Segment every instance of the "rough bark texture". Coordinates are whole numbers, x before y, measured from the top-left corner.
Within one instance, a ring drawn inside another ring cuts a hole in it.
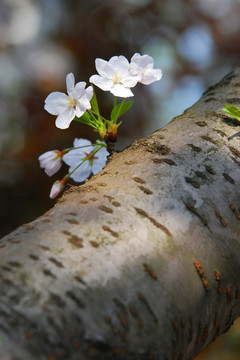
[[[221,110],[225,103],[239,105],[240,89],[240,69],[236,69],[204,94],[201,100],[165,127],[146,138],[135,142],[123,152],[113,156],[103,171],[81,186],[73,187],[64,194],[53,209],[31,223],[21,227],[0,241],[0,346],[1,360],[28,360],[145,359],[190,359],[206,347],[209,342],[226,330],[240,313],[240,234],[240,162],[239,137],[227,138],[238,131],[237,125],[233,119],[227,117]]]

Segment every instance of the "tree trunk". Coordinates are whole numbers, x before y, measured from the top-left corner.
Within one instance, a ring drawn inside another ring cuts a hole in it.
[[[105,168],[83,185],[70,188],[50,211],[30,224],[22,226],[0,241],[0,348],[1,360],[86,360],[139,359],[188,360],[200,352],[217,336],[226,331],[240,313],[240,164],[239,137],[227,138],[237,133],[238,128],[235,120],[226,116],[221,110],[225,103],[238,105],[240,92],[240,69],[236,69],[216,85],[210,88],[196,104],[174,119],[164,128],[141,140],[135,142],[123,152],[113,155]]]

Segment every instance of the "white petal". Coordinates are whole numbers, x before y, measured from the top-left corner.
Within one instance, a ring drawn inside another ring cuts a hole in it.
[[[54,92],[50,94],[49,94],[45,101],[44,109],[53,115],[57,115],[64,111],[68,105],[67,95],[61,92]]]
[[[136,75],[138,76],[130,76],[130,75],[122,79],[121,82],[122,83],[124,87],[131,88],[129,87],[134,87],[141,78],[141,74]]]
[[[141,74],[142,70],[136,63],[132,62],[130,63],[129,72],[131,76],[139,76],[141,79]]]
[[[159,69],[152,69],[143,73],[142,79],[139,82],[145,85],[148,85],[152,83],[161,79],[162,75],[162,71]]]
[[[113,81],[98,75],[94,75],[90,77],[89,81],[100,88],[104,91],[110,91],[111,88],[113,84]]]
[[[69,73],[66,77],[66,82],[67,92],[69,96],[73,91],[74,89],[75,79],[73,73]]]
[[[93,95],[93,88],[94,87],[90,86],[88,87],[87,87],[85,91],[85,95],[89,101],[92,99]]]
[[[131,61],[131,62],[136,58],[137,58],[142,55],[138,54],[140,53],[136,53],[132,56]]]
[[[53,151],[48,151],[42,154],[38,157],[38,160],[41,162],[43,162],[47,160],[48,161],[50,159],[54,159],[57,155],[57,151],[51,150]]]
[[[79,118],[84,114],[86,110],[85,109],[83,110],[82,111],[78,103],[76,104],[75,115]]]
[[[68,128],[75,115],[74,109],[72,107],[68,107],[63,113],[59,114],[59,115],[56,119],[55,123],[56,127],[61,128],[59,129],[64,129]]]
[[[86,95],[85,95],[80,99],[78,100],[77,105],[78,107],[79,105],[79,109],[84,113],[87,109],[91,109],[91,105]]]
[[[59,158],[54,161],[52,161],[47,164],[45,168],[45,171],[48,176],[51,176],[57,172],[58,172],[58,171],[61,167],[62,166],[62,162],[60,158]]]
[[[76,171],[74,171],[72,175],[69,176],[75,181],[78,182],[83,182],[84,180],[88,178],[91,173],[91,167],[88,161],[85,161]],[[71,168],[68,170],[72,171],[73,169]]]
[[[73,146],[74,144],[74,147],[86,146],[87,145],[92,145],[91,141],[87,140],[88,139],[79,138],[75,138],[74,141]],[[87,147],[85,148],[88,149],[91,147],[89,146]]]
[[[135,63],[140,67],[143,69],[147,67],[150,64],[152,68],[154,64],[153,58],[151,56],[147,55],[141,55],[137,53],[135,54],[134,54],[131,60],[131,62]]]
[[[115,72],[113,66],[108,62],[102,59],[98,58],[95,61],[96,69],[99,74],[103,77],[107,79],[111,79]],[[91,79],[90,77],[90,82],[92,82]]]
[[[102,147],[96,154],[97,157],[98,155],[98,158],[103,158],[105,161],[106,159],[109,154],[107,150],[106,151],[106,147]],[[102,143],[104,143],[103,141]]]
[[[115,56],[110,59],[109,62],[116,70],[128,70],[130,65],[128,61],[125,56],[119,55],[121,56]]]
[[[81,139],[75,138],[74,143],[74,147],[79,147],[86,146],[83,148],[75,149],[70,151],[64,155],[63,156],[63,161],[68,165],[74,168],[86,157],[86,153],[91,153],[94,149],[94,147],[88,145],[92,145],[91,141],[88,141],[90,140],[79,138]]]
[[[98,173],[100,171],[101,171],[106,164],[106,159],[100,158],[96,159],[93,159],[92,170],[92,171],[94,175]],[[98,152],[96,155],[97,157]]]
[[[64,112],[66,109],[68,105],[69,104],[45,104],[44,107],[44,109],[52,115],[59,115],[59,114]]]
[[[78,100],[79,98],[83,96],[85,90],[86,82],[78,82],[75,86],[72,93],[74,99]]]
[[[134,95],[130,89],[128,88],[126,88],[120,84],[115,84],[117,85],[114,85],[110,91],[114,96],[126,98],[127,97],[135,96]]]
[[[72,150],[63,156],[63,161],[68,165],[74,168],[86,157],[85,152],[84,154],[83,149],[75,149],[77,150]]]
[[[67,95],[65,93],[61,92],[53,92],[49,94],[45,100],[45,103],[54,102],[65,101],[63,100],[67,99]]]

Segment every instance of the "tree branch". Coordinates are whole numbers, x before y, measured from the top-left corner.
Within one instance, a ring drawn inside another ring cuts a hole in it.
[[[226,331],[240,312],[240,237],[240,165],[239,136],[228,140],[238,129],[233,119],[226,116],[221,110],[225,103],[239,105],[240,69],[236,69],[204,94],[201,100],[165,127],[146,138],[135,142],[122,153],[114,154],[104,170],[83,185],[70,188],[49,212],[27,225],[21,227],[0,241],[0,352],[4,360],[62,359],[67,360],[106,359],[190,359],[202,350],[217,336]]]

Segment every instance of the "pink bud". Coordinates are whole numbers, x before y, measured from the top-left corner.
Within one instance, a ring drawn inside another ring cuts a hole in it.
[[[63,190],[64,186],[60,181],[56,181],[53,185],[50,192],[50,195],[49,195],[51,199],[53,199]]]

